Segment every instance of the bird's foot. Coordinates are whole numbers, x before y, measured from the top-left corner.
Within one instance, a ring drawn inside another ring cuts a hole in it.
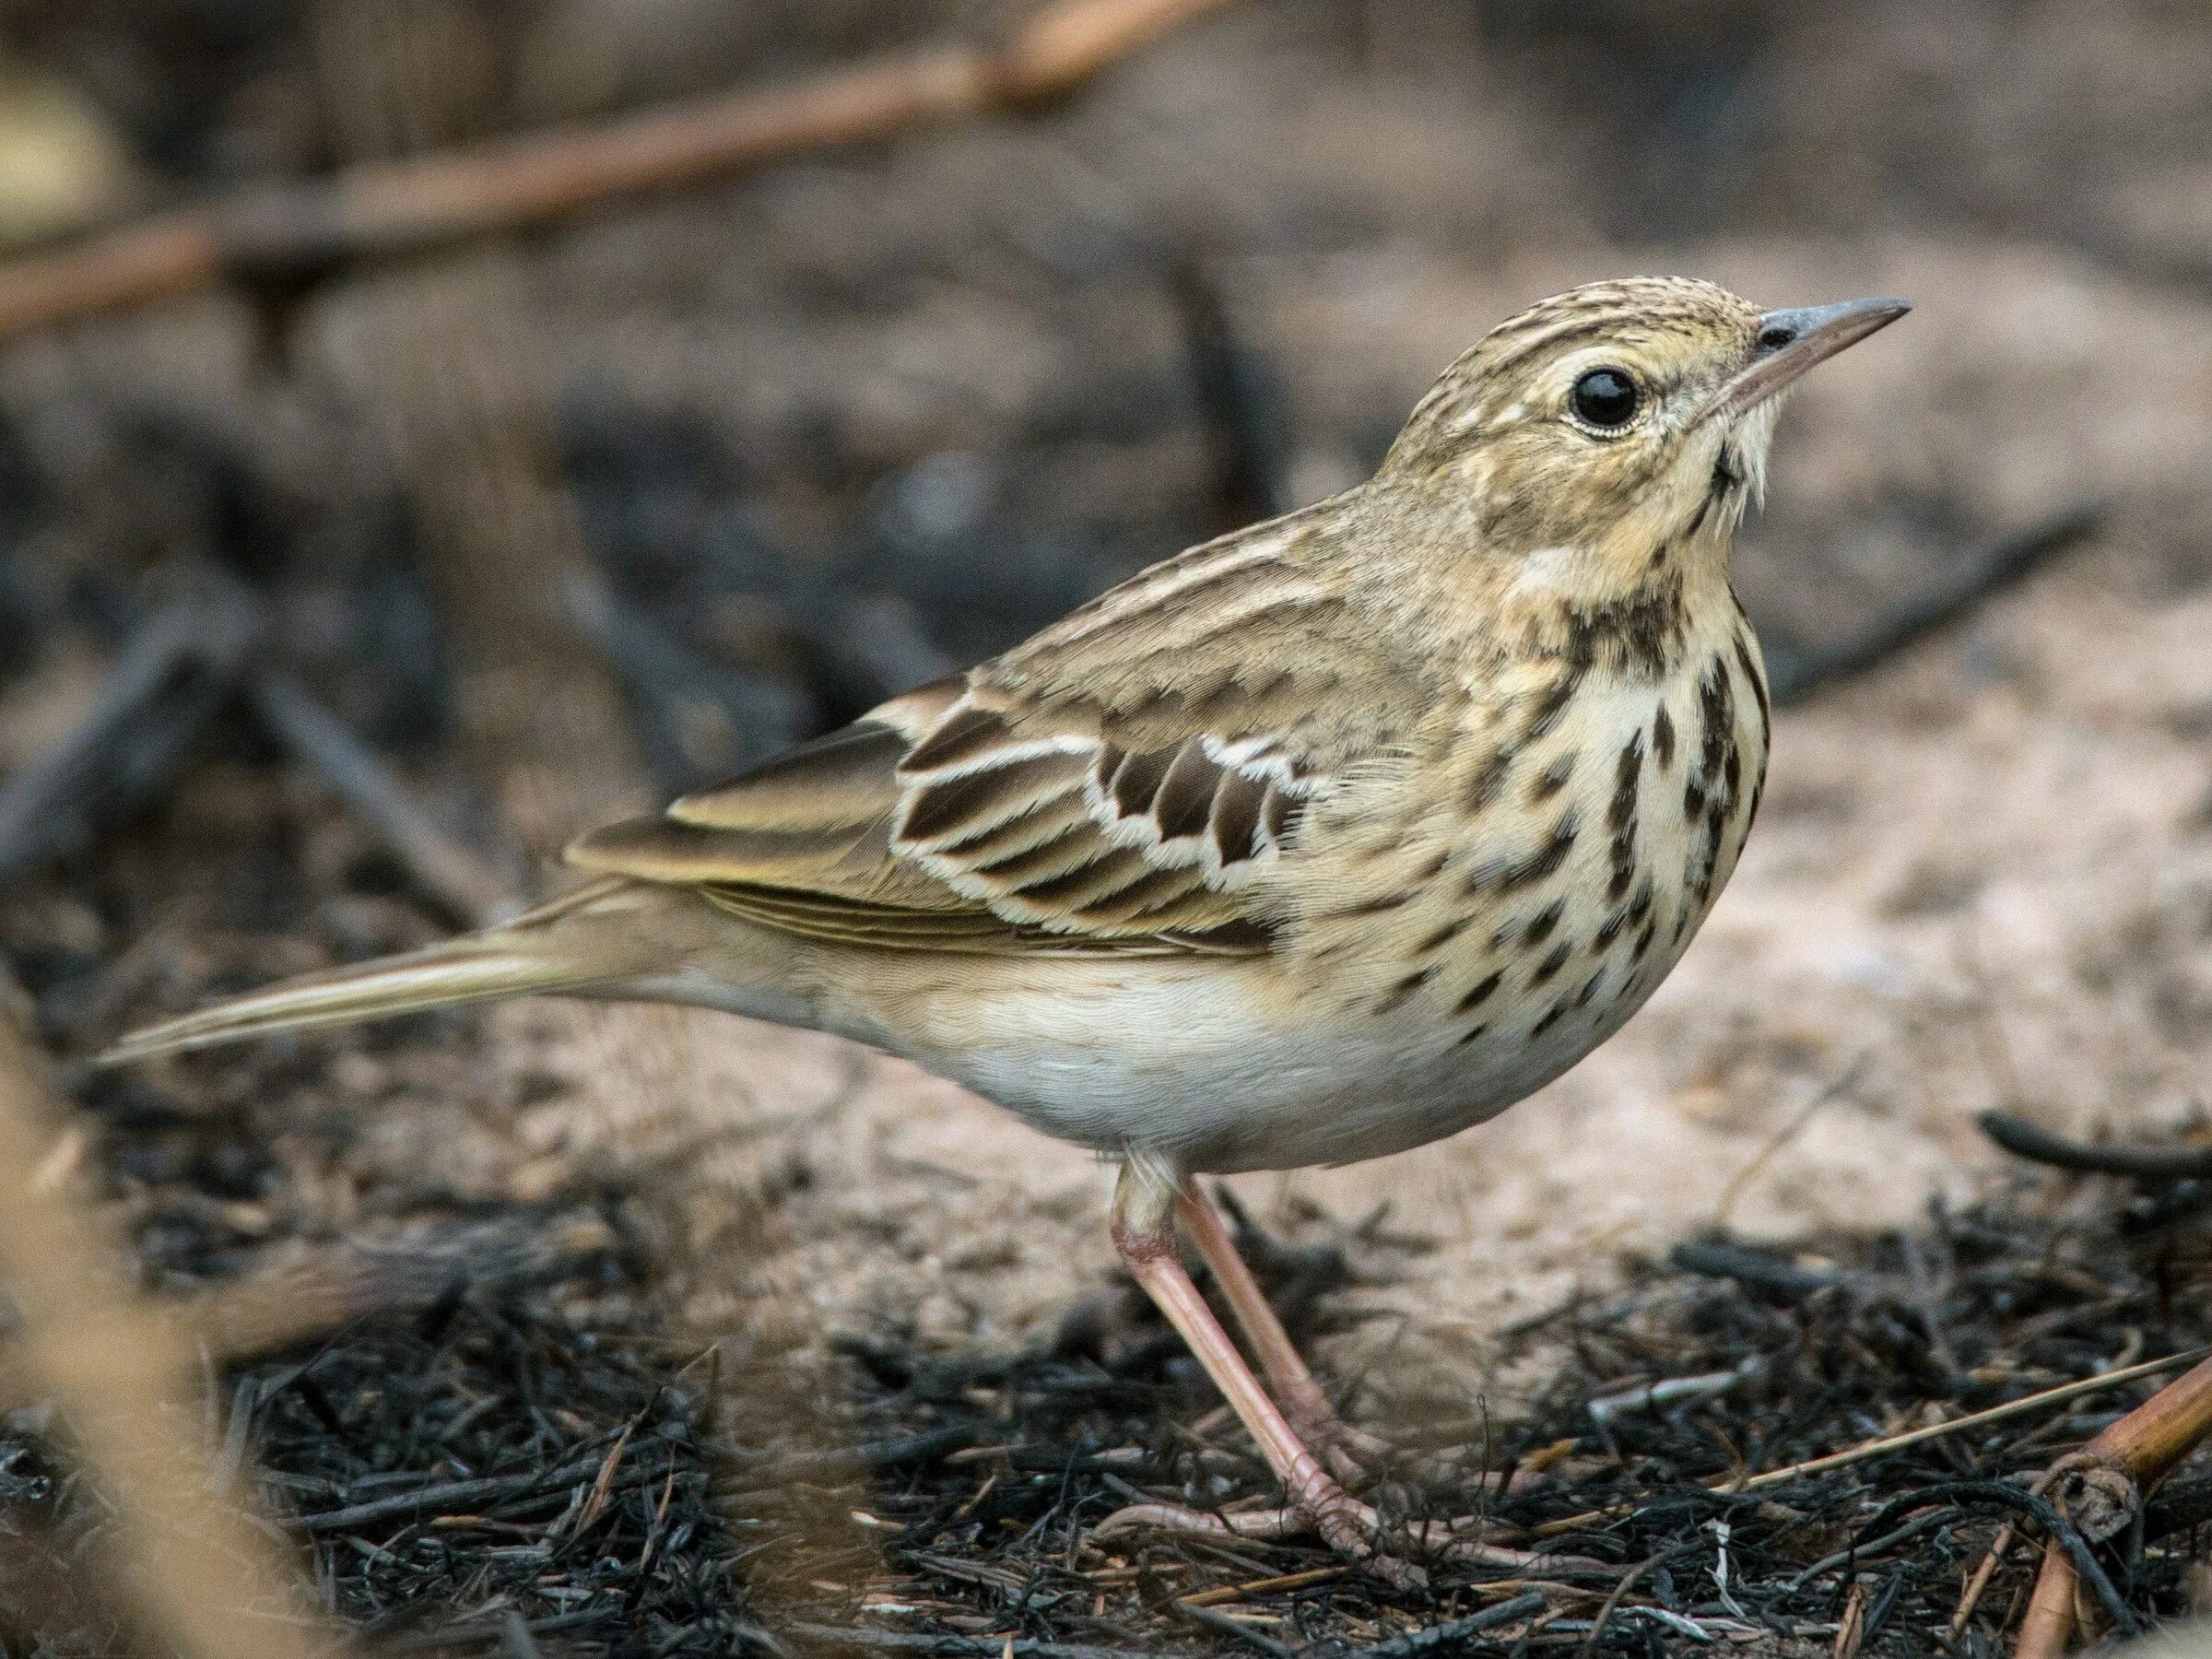
[[[1485,1542],[1482,1524],[1473,1518],[1388,1525],[1375,1508],[1350,1496],[1337,1481],[1315,1469],[1292,1494],[1292,1501],[1281,1507],[1218,1513],[1169,1503],[1141,1503],[1123,1508],[1098,1524],[1094,1535],[1105,1539],[1146,1530],[1164,1530],[1230,1538],[1272,1540],[1315,1535],[1339,1554],[1401,1590],[1419,1589],[1429,1582],[1424,1569],[1392,1549],[1440,1559],[1524,1572],[1606,1570],[1603,1564],[1584,1558],[1539,1554]]]
[[[1121,1509],[1098,1524],[1093,1535],[1102,1540],[1144,1531],[1166,1531],[1236,1539],[1276,1540],[1316,1535],[1335,1551],[1400,1591],[1425,1588],[1429,1577],[1422,1568],[1382,1547],[1382,1524],[1379,1513],[1329,1479],[1327,1495],[1311,1494],[1306,1500],[1277,1508],[1218,1513],[1167,1503],[1139,1503]]]
[[[1284,1413],[1304,1443],[1345,1486],[1363,1489],[1386,1476],[1406,1477],[1430,1486],[1475,1486],[1489,1491],[1522,1492],[1543,1482],[1538,1469],[1518,1469],[1504,1482],[1497,1473],[1471,1471],[1463,1460],[1449,1453],[1409,1450],[1351,1425],[1342,1418],[1317,1383],[1285,1386],[1280,1393]]]
[[[1344,1421],[1318,1382],[1303,1382],[1280,1388],[1279,1398],[1286,1416],[1303,1443],[1319,1457],[1338,1481],[1354,1486],[1366,1484],[1380,1472],[1406,1462],[1396,1447]]]

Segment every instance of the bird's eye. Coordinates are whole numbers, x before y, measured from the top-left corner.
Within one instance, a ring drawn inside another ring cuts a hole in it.
[[[1636,382],[1625,371],[1610,368],[1596,368],[1583,374],[1575,382],[1571,394],[1570,406],[1576,418],[1593,428],[1616,429],[1628,424],[1637,413],[1641,399]]]

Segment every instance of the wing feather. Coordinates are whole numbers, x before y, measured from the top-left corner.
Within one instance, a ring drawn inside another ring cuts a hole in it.
[[[1344,698],[1348,653],[1312,573],[1295,559],[1302,521],[1297,516],[1155,566],[1005,657],[888,702],[855,722],[718,787],[681,798],[664,816],[616,824],[580,840],[569,858],[594,871],[689,886],[757,924],[824,942],[935,951],[1265,951],[1274,922],[1265,874],[1291,846],[1311,797],[1377,747],[1381,698],[1406,691],[1374,676],[1371,642],[1362,653],[1371,700]],[[1254,653],[1234,621],[1264,614],[1275,620],[1277,649]]]

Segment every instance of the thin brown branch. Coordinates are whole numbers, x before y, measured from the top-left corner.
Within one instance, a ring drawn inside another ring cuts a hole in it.
[[[2077,1575],[2065,1551],[2053,1541],[2045,1543],[2043,1559],[2022,1625],[2016,1648],[2016,1659],[2064,1659],[2069,1650],[2076,1623]]]
[[[39,1172],[65,1115],[45,1082],[45,1061],[22,1024],[13,982],[0,980],[0,1280],[18,1316],[14,1358],[64,1413],[83,1464],[110,1496],[115,1519],[105,1536],[116,1568],[121,1604],[147,1643],[195,1659],[306,1659],[337,1645],[308,1615],[308,1603],[261,1533],[215,1494],[216,1476],[187,1430],[198,1418],[186,1405],[198,1368],[185,1328],[150,1310],[129,1281],[112,1230],[64,1181],[41,1180]]]
[[[2054,1473],[2067,1477],[2076,1504],[2105,1517],[2094,1535],[2107,1535],[2124,1523],[2130,1504],[2136,1504],[2212,1432],[2212,1359],[2206,1359],[2179,1379],[2095,1436],[2083,1449],[2054,1466]],[[2017,1650],[2018,1659],[2062,1659],[2071,1642],[2077,1620],[2076,1570],[2064,1550],[2048,1545]]]
[[[887,141],[908,133],[1030,108],[1065,96],[1169,30],[1229,4],[1230,0],[1058,0],[993,48],[955,44],[823,73],[763,91],[747,90],[408,160],[359,164],[323,180],[298,182],[133,224],[0,268],[0,342],[64,324],[201,292],[227,281],[272,293],[292,292],[347,265],[381,262],[493,234],[536,229],[641,193],[684,188],[797,154]]]

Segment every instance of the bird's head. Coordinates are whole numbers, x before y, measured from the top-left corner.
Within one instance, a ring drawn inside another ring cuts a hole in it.
[[[1543,301],[1501,324],[1454,363],[1413,413],[1380,475],[1449,500],[1454,517],[1469,522],[1477,546],[1518,580],[1597,601],[1627,592],[1665,571],[1724,568],[1730,535],[1747,504],[1763,492],[1765,463],[1781,394],[1810,368],[1904,314],[1905,301],[1878,299],[1767,312],[1715,285],[1689,278],[1640,277],[1588,285]]]

